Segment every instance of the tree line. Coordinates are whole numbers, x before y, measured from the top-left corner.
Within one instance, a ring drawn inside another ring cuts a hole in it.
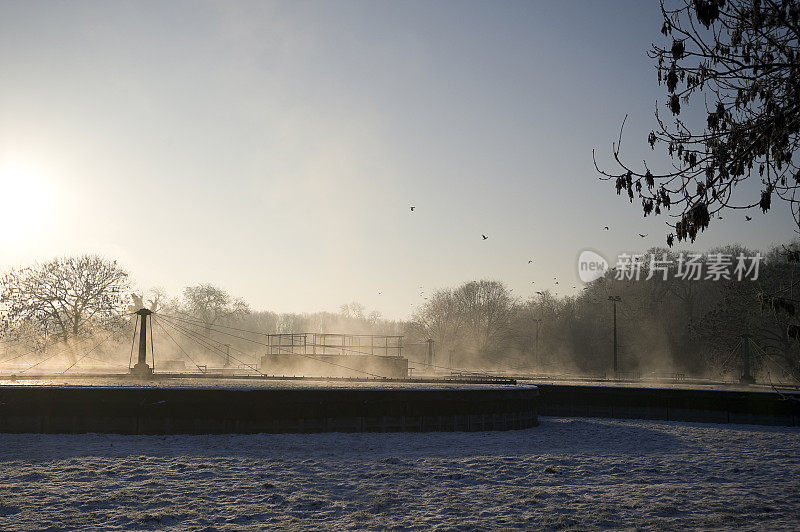
[[[797,324],[795,290],[800,280],[800,255],[793,246],[776,246],[764,253],[757,279],[715,278],[686,279],[676,275],[681,252],[655,247],[646,253],[671,266],[651,272],[652,265],[644,261],[639,280],[628,278],[611,268],[574,295],[559,296],[545,289],[529,297],[517,297],[502,281],[477,280],[434,291],[423,305],[406,321],[387,320],[355,301],[341,306],[339,312],[285,313],[252,310],[247,302],[210,283],[186,286],[178,296],[172,297],[155,288],[144,294],[132,292],[129,273],[114,260],[92,255],[59,258],[6,272],[0,279],[0,334],[3,341],[15,340],[44,350],[47,345],[108,331],[118,334],[121,343],[131,332],[133,311],[145,306],[168,318],[188,320],[204,335],[229,344],[233,350],[258,356],[259,345],[219,333],[221,325],[265,334],[306,332],[405,335],[406,354],[417,369],[491,371],[553,375],[610,375],[612,365],[613,309],[609,298],[618,296],[617,315],[619,370],[644,375],[682,373],[693,377],[734,378],[741,372],[743,335],[749,335],[754,372],[777,382],[800,381],[800,328]],[[699,256],[705,266],[713,255],[753,257],[758,252],[738,246],[727,246]],[[434,360],[426,360],[426,341],[434,340]]]
[[[136,311],[141,308],[148,308],[166,319],[161,324],[157,318],[154,330],[162,351],[172,357],[180,357],[179,348],[164,339],[165,333],[195,351],[204,350],[174,326],[193,330],[197,338],[210,340],[217,345],[223,342],[236,351],[257,359],[260,345],[218,332],[229,326],[265,334],[312,332],[342,332],[350,334],[375,334],[402,335],[404,323],[382,319],[380,313],[368,310],[356,301],[342,305],[339,312],[285,313],[252,310],[247,302],[210,283],[203,283],[184,287],[179,295],[171,297],[161,288],[153,288],[143,293],[134,291],[128,271],[115,261],[96,255],[81,255],[72,257],[61,257],[20,268],[13,268],[0,275],[0,342],[20,352],[42,352],[56,344],[71,345],[74,352],[77,342],[111,334],[119,344],[130,342]],[[205,353],[208,362],[215,361]]]
[[[437,291],[413,317],[405,330],[412,338],[432,337],[437,345],[437,364],[449,366],[454,356],[458,366],[489,370],[498,368],[545,374],[610,376],[613,362],[613,307],[609,298],[619,296],[617,324],[620,371],[644,375],[681,373],[693,377],[737,378],[742,370],[743,335],[748,335],[754,370],[764,379],[800,381],[800,347],[794,293],[800,280],[799,257],[793,247],[777,246],[764,253],[757,279],[715,278],[684,279],[675,274],[681,252],[656,247],[646,253],[672,265],[650,276],[650,263],[644,262],[639,280],[629,279],[611,269],[574,295],[558,297],[547,289],[525,299],[516,299],[502,282],[485,280],[467,282],[456,288]],[[755,257],[758,252],[738,246],[725,246],[697,256],[704,265],[712,257]]]

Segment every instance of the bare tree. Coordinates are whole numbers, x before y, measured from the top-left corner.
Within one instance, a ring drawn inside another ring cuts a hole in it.
[[[620,141],[613,146],[613,157],[619,167],[618,171],[597,170],[613,181],[618,195],[624,190],[631,202],[638,196],[645,216],[676,208],[673,234],[667,235],[667,244],[672,247],[674,239],[694,241],[724,209],[746,209],[758,207],[765,213],[771,208],[774,196],[789,203],[796,224],[800,225],[800,167],[793,157],[800,143],[800,6],[797,1],[757,0],[680,0],[674,8],[661,7],[663,20],[662,32],[669,40],[665,46],[654,45],[648,55],[655,60],[659,83],[665,83],[668,92],[667,105],[675,120],[670,123],[664,120],[656,107],[657,127],[648,136],[649,146],[663,145],[672,160],[672,170],[661,173],[651,171],[646,162],[643,169],[634,169],[620,158]],[[698,128],[679,118],[683,104],[700,95],[704,97],[703,128]],[[748,179],[761,180],[761,191],[755,198],[736,194],[737,185]]]
[[[465,333],[473,340],[475,349],[478,354],[495,354],[500,348],[504,347],[509,334],[515,303],[508,290],[502,283],[497,281],[482,280],[465,283],[455,290],[454,296],[466,330]]]
[[[118,266],[116,261],[111,261],[96,255],[84,255],[76,257],[65,257],[19,269],[13,269],[4,274],[0,282],[0,302],[6,306],[6,325],[10,328],[25,326],[34,327],[41,333],[52,334],[65,340],[91,332],[94,327],[118,325],[125,309],[124,295],[129,285],[127,272]]]
[[[420,340],[431,338],[441,347],[437,352],[450,354],[451,351],[464,362],[465,357],[476,359],[497,354],[511,343],[511,334],[515,303],[509,292],[502,283],[496,281],[482,280],[464,283],[454,290],[439,290],[434,292],[423,307],[415,314],[409,331]]]
[[[457,347],[464,322],[463,317],[458,311],[457,304],[452,290],[435,290],[424,305],[415,312],[407,329],[414,340],[422,341],[433,339],[439,347],[436,354],[442,357],[442,354],[449,356]]]
[[[362,304],[354,301],[354,302],[344,304],[340,306],[340,311],[342,315],[346,318],[365,319],[366,307]]]
[[[244,300],[231,297],[229,293],[222,289],[211,284],[198,284],[198,285],[186,287],[183,292],[184,299],[181,311],[209,325],[217,324],[220,320],[243,316],[250,313],[250,308]]]
[[[760,280],[758,299],[760,303],[760,343],[764,353],[775,361],[785,375],[792,377],[795,381],[800,381],[800,323],[797,310],[800,301],[795,294],[797,287],[800,283],[798,266],[800,255],[796,242],[786,249],[773,248],[768,255],[767,260],[771,267],[766,269],[765,274]]]

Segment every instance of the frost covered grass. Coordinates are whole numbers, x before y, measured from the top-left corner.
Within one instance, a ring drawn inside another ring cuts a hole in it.
[[[540,426],[530,430],[492,433],[363,434],[176,436],[64,435],[0,435],[0,529],[66,528],[130,529],[367,528],[433,528],[456,529],[493,528],[704,528],[796,529],[800,528],[800,429],[639,421],[543,418]]]

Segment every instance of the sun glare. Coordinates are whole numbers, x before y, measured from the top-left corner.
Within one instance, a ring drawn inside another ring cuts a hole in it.
[[[0,241],[7,245],[17,243],[23,239],[33,235],[46,227],[51,218],[52,200],[51,189],[40,173],[29,167],[17,165],[5,164],[0,167]]]

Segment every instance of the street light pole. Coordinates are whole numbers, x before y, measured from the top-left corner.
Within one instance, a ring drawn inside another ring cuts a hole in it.
[[[537,327],[536,328],[534,356],[535,364],[534,364],[536,369],[539,370],[540,361],[539,348],[539,339],[541,320],[540,318],[536,318],[532,320],[536,323]]]
[[[740,378],[740,383],[747,384],[754,384],[755,380],[751,373],[750,364],[750,354],[749,350],[750,338],[751,336],[748,334],[744,334],[740,336],[743,340],[743,372]]]
[[[617,302],[621,302],[621,296],[609,296],[607,300],[612,301],[613,305],[613,364],[614,378],[616,378],[618,371],[618,355],[617,332],[617,317],[616,306]]]

